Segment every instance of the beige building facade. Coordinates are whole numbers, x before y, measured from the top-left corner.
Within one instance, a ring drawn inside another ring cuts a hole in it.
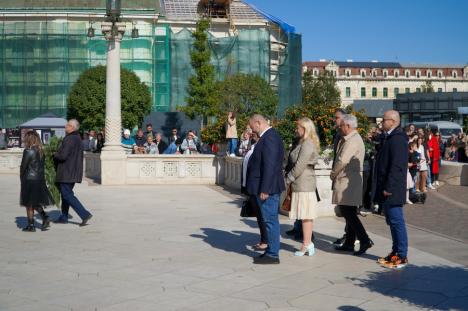
[[[397,94],[408,93],[423,92],[424,87],[429,80],[435,92],[468,92],[468,65],[442,65],[420,64],[403,64],[395,62],[379,62],[377,61],[365,62],[321,60],[316,62],[303,62],[303,72],[309,71],[316,77],[326,71],[330,72],[336,77],[337,85],[341,94],[342,105],[347,106],[353,104],[354,100],[377,99],[394,99]]]

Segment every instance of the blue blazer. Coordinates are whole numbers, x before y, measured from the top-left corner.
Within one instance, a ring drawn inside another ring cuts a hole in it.
[[[282,140],[276,130],[272,128],[266,131],[257,143],[253,153],[248,163],[247,172],[246,189],[249,194],[254,195],[259,195],[260,193],[275,194],[279,194],[285,190],[285,186],[282,167],[284,156],[284,148]]]

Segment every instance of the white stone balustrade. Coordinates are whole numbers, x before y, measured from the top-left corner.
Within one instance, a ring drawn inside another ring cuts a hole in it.
[[[19,176],[19,168],[21,164],[23,150],[18,148],[17,149],[1,150],[0,151],[0,174],[18,174]]]

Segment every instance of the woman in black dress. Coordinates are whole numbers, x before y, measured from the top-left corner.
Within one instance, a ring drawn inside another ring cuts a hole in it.
[[[22,230],[28,232],[35,232],[34,215],[34,209],[42,216],[42,231],[46,230],[50,224],[49,218],[42,207],[54,204],[45,181],[45,158],[41,141],[39,135],[35,132],[31,131],[25,134],[24,143],[25,147],[20,169],[21,190],[20,199],[20,204],[26,207],[28,221],[28,225]]]

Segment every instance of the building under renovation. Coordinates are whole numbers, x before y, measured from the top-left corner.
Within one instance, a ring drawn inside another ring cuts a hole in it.
[[[187,92],[188,79],[193,71],[190,64],[190,51],[193,41],[191,34],[200,15],[209,16],[211,21],[209,43],[212,53],[212,62],[216,69],[217,79],[223,79],[227,75],[239,72],[257,74],[267,80],[280,96],[280,113],[285,107],[301,102],[301,37],[292,26],[240,0],[122,0],[122,21],[126,23],[126,31],[121,48],[121,58],[122,66],[135,72],[151,89],[153,111],[174,111],[178,105],[184,105]],[[101,25],[105,18],[106,0],[0,0],[0,128],[15,127],[28,120],[48,112],[65,117],[69,89],[85,69],[106,63],[106,42],[100,31]]]

